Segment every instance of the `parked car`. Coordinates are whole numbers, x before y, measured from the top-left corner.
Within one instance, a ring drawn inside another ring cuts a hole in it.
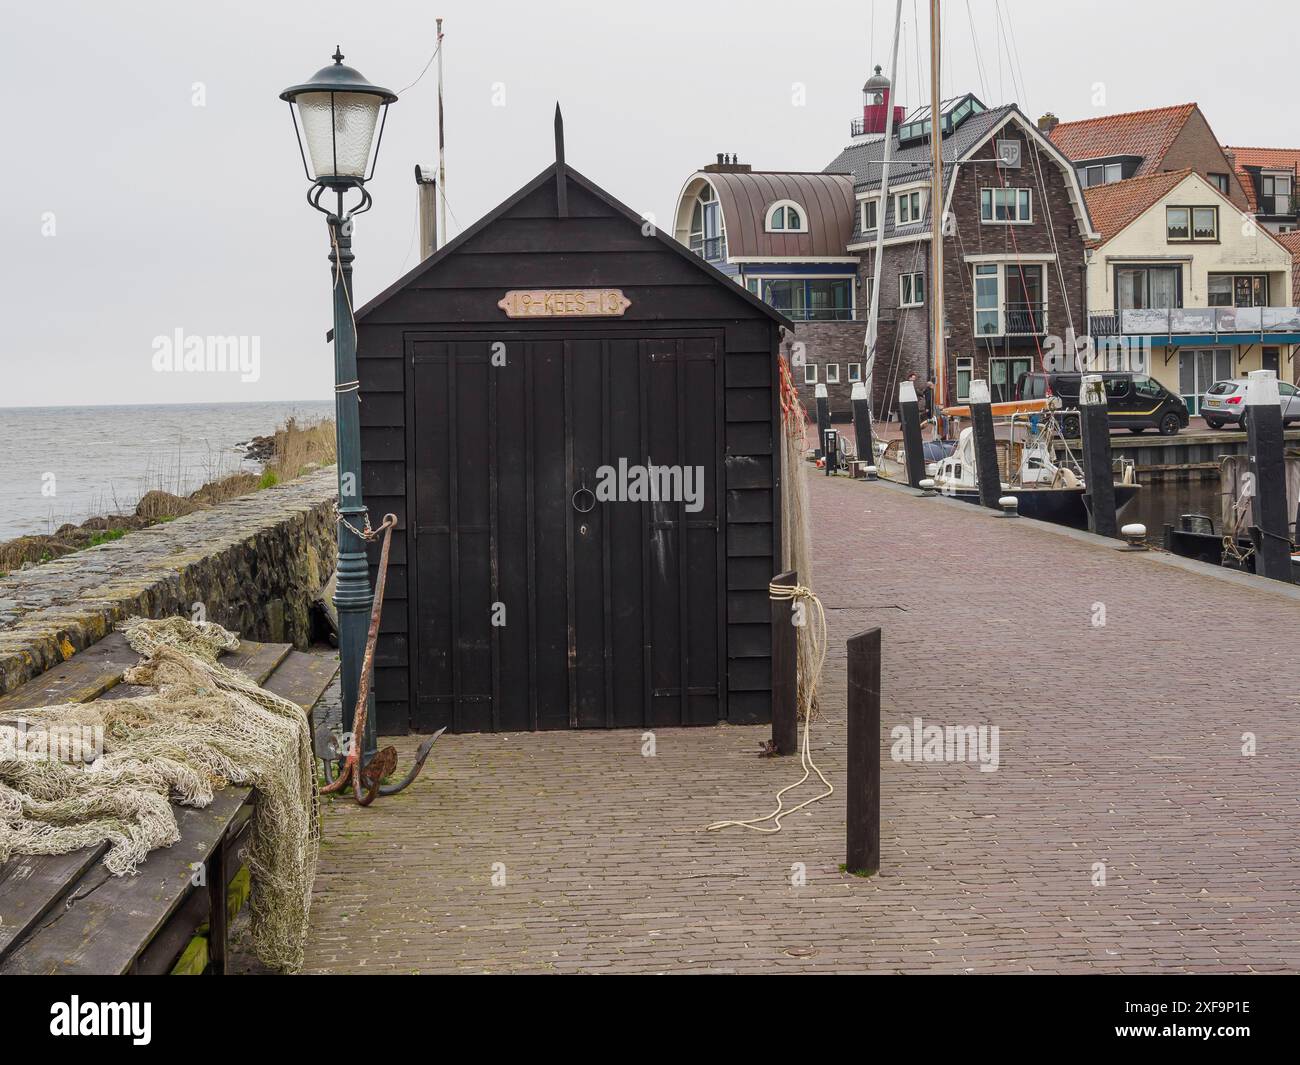
[[[1220,429],[1228,425],[1245,430],[1247,426],[1246,404],[1247,378],[1218,381],[1210,387],[1202,398],[1200,412],[1209,428]],[[1284,427],[1294,422],[1300,422],[1300,393],[1295,386],[1285,382],[1278,382],[1279,395]]]
[[[1102,372],[1101,376],[1106,391],[1109,422],[1112,428],[1126,428],[1136,434],[1155,427],[1163,435],[1175,435],[1189,424],[1189,412],[1183,399],[1148,375],[1126,372]],[[1078,407],[1081,373],[1032,372],[1020,375],[1016,387],[1016,399],[1033,399],[1058,396],[1066,408]],[[1064,429],[1067,436],[1077,435],[1077,418],[1066,417]]]

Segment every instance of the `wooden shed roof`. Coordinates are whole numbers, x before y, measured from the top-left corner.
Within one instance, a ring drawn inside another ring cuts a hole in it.
[[[646,239],[655,241],[682,258],[695,269],[705,272],[736,297],[781,326],[793,329],[793,322],[657,227],[646,230],[645,220],[598,185],[561,160],[549,166],[495,208],[355,311],[354,320],[359,323],[378,308],[410,286],[412,282],[436,268],[495,222],[508,214],[516,206],[548,183],[557,184],[561,177],[601,201],[640,230]],[[327,336],[332,339],[332,329]]]

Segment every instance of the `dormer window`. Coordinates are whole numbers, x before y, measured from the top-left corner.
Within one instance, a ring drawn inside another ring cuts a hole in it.
[[[916,190],[899,194],[895,198],[895,223],[900,225],[922,221],[923,197],[921,190]]]
[[[793,201],[785,200],[776,203],[768,211],[766,222],[766,228],[768,232],[808,232],[804,213],[802,207]]]
[[[1260,214],[1276,216],[1293,214],[1292,194],[1293,176],[1290,172],[1260,173]]]
[[[865,233],[876,231],[878,225],[878,216],[879,200],[874,198],[861,201],[861,230]]]

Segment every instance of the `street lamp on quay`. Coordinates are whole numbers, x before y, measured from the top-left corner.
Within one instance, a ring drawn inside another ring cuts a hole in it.
[[[389,90],[369,83],[356,69],[343,64],[344,55],[336,48],[334,63],[319,70],[307,82],[289,87],[279,95],[290,107],[304,169],[311,185],[307,197],[311,206],[325,214],[330,238],[329,258],[333,291],[337,452],[339,511],[335,603],[338,612],[341,689],[345,731],[351,731],[372,603],[365,538],[369,525],[361,487],[358,377],[352,295],[352,232],[354,216],[370,208],[372,200],[365,186],[373,175],[388,107],[398,97]],[[377,748],[372,693],[363,737],[354,737],[368,760]],[[345,201],[353,194],[359,198],[349,209]],[[323,207],[321,200],[330,193],[334,202]]]

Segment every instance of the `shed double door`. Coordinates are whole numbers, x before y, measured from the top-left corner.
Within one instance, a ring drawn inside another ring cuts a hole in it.
[[[410,446],[416,568],[411,723],[416,730],[491,731],[580,727],[636,727],[718,722],[725,699],[725,534],[722,517],[722,362],[719,335],[550,335],[496,334],[487,339],[455,334],[408,341],[411,370]],[[620,459],[632,479],[638,466],[695,467],[699,505],[689,499],[605,499],[600,478],[620,469]]]

